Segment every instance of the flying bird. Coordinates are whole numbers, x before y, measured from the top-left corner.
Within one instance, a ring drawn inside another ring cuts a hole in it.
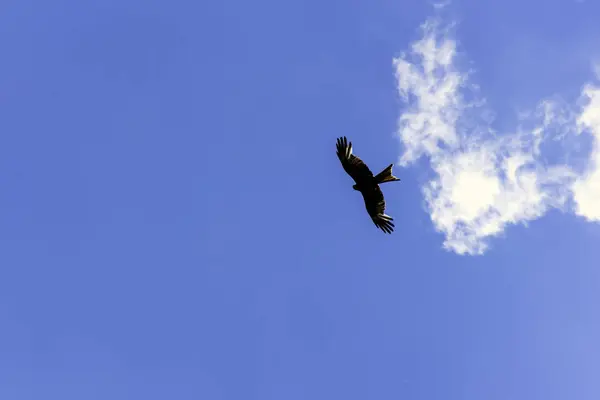
[[[345,136],[337,139],[336,147],[338,156],[345,171],[355,182],[353,189],[359,191],[363,197],[367,211],[376,226],[384,232],[389,234],[393,232],[394,228],[393,218],[385,214],[385,203],[384,196],[379,186],[382,183],[401,180],[392,174],[392,163],[378,174],[374,176],[366,164],[358,157],[352,154],[352,145]]]

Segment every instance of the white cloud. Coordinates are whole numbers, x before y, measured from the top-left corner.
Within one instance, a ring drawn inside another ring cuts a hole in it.
[[[592,85],[586,85],[583,91],[583,95],[587,102],[582,111],[577,121],[581,130],[588,130],[593,137],[593,146],[587,171],[575,181],[572,188],[573,196],[576,206],[576,213],[591,221],[600,221],[600,88]]]
[[[565,209],[572,197],[577,214],[600,222],[600,88],[589,85],[585,87],[583,95],[588,101],[579,114],[574,111],[575,107],[556,100],[542,100],[535,112],[521,113],[519,127],[513,132],[498,134],[493,130],[484,99],[478,98],[477,87],[469,83],[469,71],[463,71],[457,65],[457,44],[448,29],[442,29],[439,20],[431,19],[422,26],[422,37],[413,43],[409,54],[403,54],[394,60],[398,92],[406,103],[399,118],[399,136],[404,148],[399,163],[403,166],[409,166],[426,156],[434,173],[433,179],[422,188],[427,208],[435,228],[445,235],[444,247],[459,254],[483,254],[488,247],[490,238],[502,234],[508,225],[523,223],[539,218],[552,207]],[[587,170],[581,175],[567,164],[568,152],[566,147],[556,163],[548,163],[541,149],[545,144],[558,142],[562,146],[583,129],[589,130],[595,138],[595,144]]]

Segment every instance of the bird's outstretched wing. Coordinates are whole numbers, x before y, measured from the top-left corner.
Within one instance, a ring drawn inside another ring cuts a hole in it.
[[[370,190],[362,190],[361,193],[363,196],[366,208],[369,215],[377,227],[386,233],[392,233],[394,230],[393,218],[385,214],[385,203],[384,196],[378,185],[374,185]]]
[[[365,163],[358,157],[352,154],[352,143],[347,141],[345,136],[337,139],[336,147],[338,159],[339,158],[344,169],[352,178],[357,184],[373,178],[373,174]]]

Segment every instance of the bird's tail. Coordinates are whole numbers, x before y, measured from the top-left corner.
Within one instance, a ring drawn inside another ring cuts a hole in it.
[[[383,170],[378,174],[374,178],[378,185],[379,184],[394,181],[399,181],[401,180],[392,174],[392,170],[393,164],[391,164]]]

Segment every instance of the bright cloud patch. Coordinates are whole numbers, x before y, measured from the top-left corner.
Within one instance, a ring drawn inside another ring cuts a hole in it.
[[[583,91],[583,96],[587,99],[587,103],[584,107],[579,117],[578,122],[581,129],[588,130],[594,136],[594,143],[592,153],[590,157],[589,168],[585,175],[577,179],[573,186],[573,193],[576,206],[576,213],[592,221],[600,221],[600,88],[587,84]]]
[[[524,114],[521,125],[513,132],[498,134],[491,127],[484,100],[478,98],[476,88],[468,82],[468,73],[457,68],[456,43],[447,30],[442,30],[434,19],[422,25],[423,37],[411,45],[411,51],[394,59],[398,91],[407,104],[399,119],[399,136],[404,148],[399,165],[409,166],[422,157],[427,157],[435,177],[423,187],[426,205],[436,229],[445,235],[444,247],[459,254],[484,254],[490,238],[501,234],[509,224],[525,223],[540,217],[552,207],[564,208],[572,197],[576,213],[590,220],[600,221],[600,88],[589,85],[585,87],[583,95],[588,101],[578,115],[568,107],[555,101],[541,101],[535,113]],[[541,152],[542,145],[550,141],[559,141],[582,131],[588,131],[596,138],[588,169],[581,175],[568,165],[544,163]]]

